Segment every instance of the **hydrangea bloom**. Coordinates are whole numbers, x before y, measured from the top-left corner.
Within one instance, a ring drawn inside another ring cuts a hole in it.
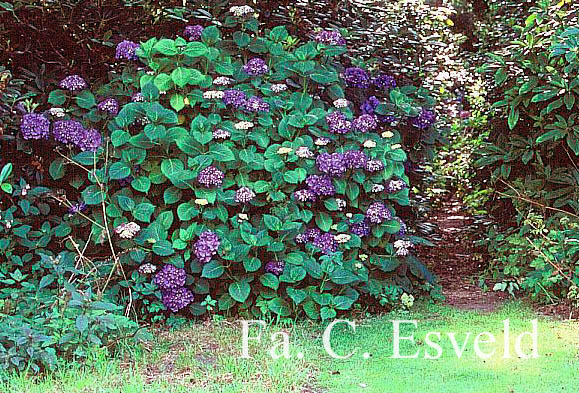
[[[306,178],[306,183],[311,191],[315,194],[319,196],[330,196],[335,194],[335,189],[332,180],[329,176],[325,175],[311,175]]]
[[[206,231],[201,233],[198,240],[194,243],[194,252],[198,260],[202,263],[208,263],[217,252],[220,244],[220,241],[216,233],[210,231]]]
[[[365,167],[368,161],[368,157],[364,152],[356,150],[349,150],[344,153],[344,157],[346,164],[348,168],[357,169]]]
[[[347,170],[347,165],[343,154],[339,153],[320,153],[316,159],[316,164],[318,168],[321,172],[325,173],[333,177],[340,177],[344,175]]]
[[[370,225],[368,219],[365,219],[358,223],[352,224],[350,228],[351,233],[352,233],[359,236],[360,237],[364,237],[369,235],[371,230]]]
[[[78,75],[71,75],[66,77],[59,83],[59,87],[70,91],[79,91],[87,88],[88,86],[86,82],[83,78]]]
[[[253,96],[248,99],[243,106],[246,111],[251,112],[269,112],[270,108],[270,105],[261,98],[256,96]]]
[[[138,269],[139,273],[144,275],[149,274],[156,272],[157,268],[156,266],[150,263],[145,263],[141,265],[140,265]]]
[[[247,187],[240,187],[235,193],[235,202],[238,203],[248,203],[255,198],[256,194],[255,195],[254,191]]]
[[[210,166],[202,170],[201,170],[197,178],[198,182],[204,186],[208,188],[217,187],[221,187],[225,174],[220,170],[214,166]]]
[[[177,288],[184,286],[186,281],[186,274],[185,269],[179,268],[171,264],[165,264],[160,271],[156,273],[153,281],[160,289],[165,290]]]
[[[404,240],[398,240],[394,242],[394,247],[396,251],[396,255],[401,256],[405,256],[409,254],[410,253],[410,249],[411,247],[412,249],[413,245],[410,241]]]
[[[130,239],[134,238],[141,229],[141,228],[137,223],[133,222],[127,222],[121,224],[114,228],[114,232],[119,235],[120,238],[126,239]]]
[[[146,100],[141,92],[135,92],[131,97],[131,101],[134,102],[143,102]]]
[[[214,79],[213,84],[219,86],[226,86],[232,83],[232,80],[229,78],[225,76],[221,76]]]
[[[203,26],[199,25],[189,25],[185,27],[183,35],[186,38],[190,41],[197,41],[201,38],[204,28]]]
[[[101,111],[108,113],[115,116],[118,114],[119,110],[119,104],[117,100],[114,98],[110,97],[101,101],[97,106],[97,108]]]
[[[21,123],[20,128],[23,138],[27,140],[32,139],[38,140],[39,139],[47,139],[50,133],[50,122],[47,118],[40,114],[28,113],[23,115]]]
[[[83,151],[91,151],[95,152],[99,149],[102,143],[102,137],[100,133],[95,129],[88,129],[83,132],[82,136],[78,142],[77,141],[77,146]]]
[[[376,172],[380,171],[384,169],[384,164],[382,161],[374,159],[375,160],[369,160],[366,164],[366,170],[370,172]]]
[[[295,191],[294,195],[296,199],[300,202],[315,202],[316,200],[316,194],[312,191],[308,189],[302,189],[304,190],[299,190]]]
[[[276,276],[280,276],[283,272],[285,267],[285,263],[282,261],[270,261],[266,264],[265,268],[265,272],[273,274]]]
[[[186,307],[194,301],[194,296],[192,292],[188,289],[184,287],[181,287],[162,291],[162,302],[164,306],[168,309],[173,312],[177,312]]]
[[[383,74],[379,75],[373,79],[372,83],[378,88],[385,89],[392,88],[396,87],[396,83],[395,78],[389,75]]]
[[[350,67],[345,69],[344,75],[344,79],[347,85],[351,87],[366,88],[370,87],[371,79],[367,72],[361,68],[357,67]]]
[[[52,116],[54,116],[58,118],[64,117],[66,113],[65,112],[64,108],[57,107],[53,107],[48,110],[48,113]]]
[[[286,84],[282,83],[280,84],[272,84],[270,88],[274,93],[279,93],[287,90],[288,88],[288,86]]]
[[[368,208],[366,212],[366,216],[370,223],[375,224],[379,224],[386,220],[392,219],[392,215],[389,209],[381,202],[373,202]]]
[[[336,108],[344,108],[348,107],[349,103],[349,102],[347,99],[341,98],[334,101],[333,102],[333,106]]]
[[[328,145],[331,141],[329,138],[321,137],[320,137],[316,139],[314,143],[318,146],[324,146]]]
[[[314,36],[314,40],[319,43],[327,45],[346,45],[346,41],[343,37],[340,32],[331,30],[321,30]]]
[[[354,129],[363,133],[369,132],[374,130],[378,126],[376,116],[368,114],[363,114],[354,120],[352,124]]]
[[[369,96],[363,103],[360,107],[360,111],[361,110],[363,114],[370,114],[370,115],[374,114],[375,110],[380,104],[380,103],[379,99],[375,96]]]
[[[252,7],[245,5],[241,6],[232,6],[229,11],[235,16],[238,17],[246,16],[245,15],[254,13],[255,11]]]
[[[416,127],[420,129],[426,129],[430,127],[435,123],[436,119],[436,114],[432,111],[423,109],[417,117],[411,119],[411,124]]]
[[[251,76],[257,76],[266,74],[269,72],[269,68],[263,59],[259,58],[251,58],[243,67],[243,71],[247,74]]]
[[[403,189],[408,188],[408,186],[403,180],[399,179],[396,180],[392,179],[387,183],[385,188],[386,192],[391,193],[396,193],[403,190]]]
[[[406,223],[401,219],[397,217],[394,219],[400,223],[400,229],[397,234],[397,235],[402,237],[406,236],[406,234],[408,229]]]
[[[231,105],[238,109],[244,106],[247,100],[247,95],[242,91],[238,89],[229,89],[224,91],[223,102],[226,105]]]
[[[331,113],[326,116],[326,121],[328,125],[330,132],[338,134],[343,134],[348,133],[351,129],[352,123],[348,120],[344,114],[338,111],[336,111]]]
[[[311,158],[315,155],[314,154],[307,146],[301,146],[297,148],[295,154],[300,158]]]
[[[334,237],[331,233],[322,233],[315,238],[311,244],[320,249],[322,253],[327,254],[332,253],[337,251],[338,247],[337,243]]]
[[[124,40],[117,45],[116,50],[115,58],[118,59],[134,60],[138,60],[138,56],[136,55],[136,51],[139,47],[139,44],[128,40]]]
[[[229,131],[221,129],[217,129],[213,131],[212,135],[214,139],[226,139],[230,137],[231,135],[231,133]]]
[[[80,122],[73,120],[62,120],[54,122],[52,132],[55,139],[59,142],[67,144],[70,143],[77,144],[81,141],[85,134],[85,130],[83,126]]]

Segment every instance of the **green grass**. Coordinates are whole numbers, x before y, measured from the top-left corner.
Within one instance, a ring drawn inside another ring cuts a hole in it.
[[[336,327],[332,336],[332,345],[337,353],[347,353],[358,347],[358,354],[347,360],[333,360],[324,352],[321,339],[323,326],[304,323],[291,328],[273,327],[262,333],[262,345],[252,344],[250,353],[254,358],[250,360],[239,359],[241,348],[241,330],[238,325],[229,323],[199,324],[172,332],[162,332],[149,349],[111,359],[101,353],[96,353],[88,366],[67,366],[38,380],[22,375],[12,376],[7,384],[0,384],[0,392],[53,393],[84,393],[257,392],[327,392],[338,393],[365,392],[388,393],[407,392],[444,393],[546,393],[579,391],[579,323],[539,319],[539,359],[502,359],[502,321],[508,317],[511,322],[511,352],[516,335],[531,328],[530,320],[537,317],[528,309],[515,302],[492,314],[459,311],[443,306],[421,305],[411,312],[393,314],[359,321],[355,334],[343,326]],[[479,333],[487,330],[497,336],[497,355],[486,361],[476,357],[473,351],[472,338],[462,358],[458,360],[448,340],[440,340],[444,353],[439,360],[413,359],[392,359],[392,319],[418,319],[418,329],[403,326],[401,335],[414,334],[416,345],[401,345],[402,354],[409,354],[419,349],[422,355],[426,346],[422,341],[428,331],[453,332],[461,344],[467,332]],[[291,360],[272,360],[267,352],[270,347],[269,334],[282,329],[291,335]],[[367,360],[361,355],[365,352],[372,354]],[[295,355],[304,352],[304,358],[300,360]]]

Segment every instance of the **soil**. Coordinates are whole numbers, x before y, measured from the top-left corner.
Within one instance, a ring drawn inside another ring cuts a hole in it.
[[[446,304],[461,309],[489,312],[493,311],[500,307],[508,297],[508,294],[491,290],[485,291],[477,283],[485,268],[485,263],[475,250],[474,242],[473,229],[475,218],[468,215],[464,206],[456,199],[449,197],[440,207],[432,211],[430,215],[430,222],[438,228],[435,235],[435,247],[419,247],[418,252],[420,257],[437,277]],[[493,284],[486,283],[491,289]]]

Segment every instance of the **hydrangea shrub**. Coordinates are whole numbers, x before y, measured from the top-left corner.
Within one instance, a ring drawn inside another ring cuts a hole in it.
[[[54,141],[70,146],[69,158],[60,158],[50,171],[54,178],[65,178],[80,194],[80,203],[69,207],[89,219],[82,224],[95,247],[113,247],[125,271],[133,271],[128,280],[119,279],[121,287],[138,286],[133,296],[146,298],[154,287],[166,308],[175,312],[187,309],[196,316],[208,311],[201,301],[208,296],[217,299],[218,311],[286,316],[304,314],[313,319],[328,319],[370,296],[380,300],[392,295],[394,287],[408,292],[434,278],[410,252],[412,243],[398,209],[409,204],[409,179],[405,172],[406,156],[397,124],[404,123],[420,129],[432,126],[435,114],[421,107],[430,103],[424,92],[412,86],[397,87],[392,77],[341,64],[347,51],[343,37],[337,32],[317,32],[311,41],[297,45],[282,26],[260,33],[254,18],[246,12],[227,21],[235,30],[229,35],[216,27],[188,26],[182,39],[153,38],[136,46],[124,40],[116,50],[116,59],[133,62],[136,55],[145,66],[145,70],[130,64],[121,77],[124,84],[115,94],[96,99],[80,76],[68,77],[50,97],[55,106],[73,100],[79,110],[51,123]],[[23,128],[31,138],[45,138],[46,121],[31,117]],[[103,132],[102,139],[86,138],[96,123]],[[83,115],[83,123],[75,124],[75,115]]]

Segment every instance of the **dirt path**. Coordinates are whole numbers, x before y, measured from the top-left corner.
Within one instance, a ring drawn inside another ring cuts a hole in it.
[[[460,309],[477,310],[488,312],[493,311],[507,299],[508,295],[490,290],[485,292],[478,284],[478,279],[485,267],[485,262],[474,251],[474,242],[472,230],[475,219],[467,214],[464,207],[458,200],[452,198],[443,202],[440,207],[432,212],[430,216],[431,222],[438,227],[436,235],[438,239],[435,247],[420,247],[419,256],[437,276],[440,285],[447,304]]]

